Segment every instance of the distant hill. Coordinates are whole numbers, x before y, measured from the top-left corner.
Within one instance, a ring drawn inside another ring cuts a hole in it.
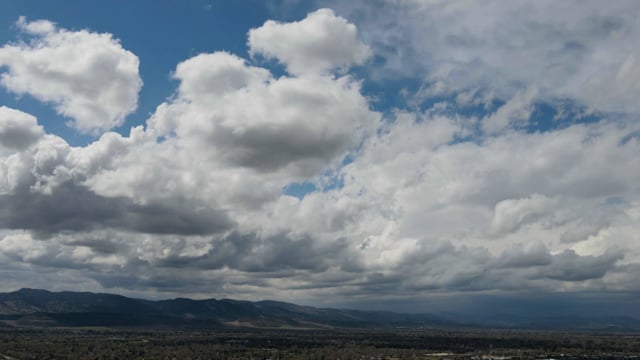
[[[0,293],[0,323],[15,327],[38,326],[94,326],[214,328],[227,326],[265,328],[350,328],[444,326],[451,325],[450,322],[431,315],[412,315],[387,312],[375,312],[318,308],[274,301],[261,301],[255,302],[226,299],[195,300],[183,298],[155,301],[136,299],[117,295],[80,292],[54,292],[32,289],[23,289],[10,293]]]
[[[113,327],[211,329],[225,327],[316,329],[349,328],[448,328],[477,327],[610,331],[640,331],[640,320],[629,317],[601,318],[596,319],[573,317],[551,318],[532,318],[501,315],[478,318],[448,315],[439,316],[427,314],[403,314],[391,312],[348,310],[319,308],[274,301],[259,301],[255,302],[226,299],[195,300],[183,298],[155,301],[130,298],[118,295],[81,292],[54,292],[32,289],[22,289],[12,293],[0,293],[0,328],[11,327]]]

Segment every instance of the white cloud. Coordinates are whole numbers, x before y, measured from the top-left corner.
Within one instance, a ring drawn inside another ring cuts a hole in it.
[[[184,98],[201,103],[214,102],[219,102],[218,96],[222,96],[253,86],[258,86],[266,84],[272,80],[272,76],[267,69],[249,66],[244,60],[234,55],[224,52],[219,52],[210,54],[201,54],[178,64],[173,77],[180,80],[179,94]]]
[[[484,130],[489,133],[495,133],[507,128],[521,127],[527,124],[532,112],[533,105],[532,103],[538,93],[534,87],[524,92],[518,92],[510,99],[492,114],[483,119],[482,125]]]
[[[640,50],[634,45],[640,34],[640,26],[636,20],[640,14],[640,9],[634,0],[619,1],[605,8],[598,1],[538,1],[533,3],[526,1],[485,1],[481,2],[421,1],[390,1],[377,2],[361,1],[343,2],[327,1],[336,7],[337,13],[345,16],[356,24],[363,39],[384,62],[384,67],[371,69],[373,77],[382,78],[399,76],[424,78],[434,93],[455,95],[460,92],[481,88],[504,102],[511,99],[513,95],[531,88],[539,89],[534,98],[546,101],[553,99],[570,99],[588,107],[603,111],[640,113],[640,105],[636,100],[640,94],[640,62]]]
[[[0,83],[8,90],[19,95],[28,94],[41,101],[53,104],[59,114],[72,119],[70,125],[84,133],[97,133],[121,125],[127,115],[136,110],[138,93],[142,84],[138,71],[139,59],[132,53],[122,48],[119,42],[110,34],[93,33],[86,30],[72,31],[58,28],[51,22],[44,20],[28,22],[22,16],[18,21],[18,27],[30,37],[29,42],[8,44],[0,48],[0,66],[6,67],[6,71],[1,74]]]
[[[160,106],[150,121],[150,129],[158,135],[176,134],[180,144],[193,150],[208,148],[208,159],[263,172],[284,171],[294,176],[310,177],[341,160],[349,149],[357,145],[359,141],[376,127],[379,117],[369,109],[367,101],[360,93],[360,84],[347,76],[338,78],[317,75],[300,77],[282,77],[275,80],[267,70],[247,65],[244,61],[231,54],[220,52],[200,55],[179,64],[175,76],[181,81],[177,99]]]
[[[27,33],[34,34],[45,34],[53,32],[57,29],[53,22],[46,20],[37,20],[28,22],[24,16],[20,16],[16,23],[19,29],[20,29]]]
[[[297,22],[283,23],[268,21],[260,27],[249,31],[248,43],[251,54],[261,54],[268,58],[275,58],[287,66],[289,73],[297,75],[309,73],[325,73],[333,69],[348,67],[355,64],[362,64],[371,54],[370,49],[357,38],[357,27],[341,17],[336,16],[332,9],[321,9],[309,14],[305,19]]]

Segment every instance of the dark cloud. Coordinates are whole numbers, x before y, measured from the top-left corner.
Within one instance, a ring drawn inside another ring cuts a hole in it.
[[[261,127],[253,127],[244,132],[239,133],[233,129],[222,129],[214,134],[213,140],[220,149],[222,157],[228,162],[242,166],[256,169],[263,172],[273,172],[290,165],[297,167],[302,174],[308,176],[337,156],[345,153],[347,149],[351,144],[351,134],[341,134],[324,137],[320,136],[310,129],[306,129],[304,124],[293,124],[276,128],[268,124]]]
[[[225,212],[207,207],[198,208],[198,204],[159,202],[140,205],[125,197],[106,197],[96,194],[87,188],[72,182],[66,182],[53,188],[51,195],[25,189],[12,194],[0,195],[0,227],[8,229],[19,229],[30,230],[42,236],[68,231],[88,231],[105,228],[112,228],[144,233],[193,235],[212,234],[228,229],[232,224]]]
[[[496,262],[498,267],[511,268],[522,268],[538,266],[544,266],[550,264],[554,257],[549,253],[547,248],[540,243],[539,243],[526,250],[522,244],[513,245],[510,249],[504,251],[498,258]]]
[[[41,137],[43,133],[41,129],[26,129],[23,127],[11,127],[3,126],[0,132],[0,143],[4,146],[9,148],[22,150],[26,148],[37,141]]]
[[[623,253],[619,251],[611,251],[599,256],[581,256],[570,250],[554,255],[542,244],[535,244],[529,247],[519,244],[515,245],[498,255],[493,255],[482,247],[457,247],[448,241],[426,242],[397,267],[391,267],[383,272],[368,273],[357,283],[358,287],[357,293],[364,294],[389,293],[402,294],[408,296],[417,292],[430,291],[458,291],[467,292],[491,290],[514,291],[522,289],[525,283],[529,289],[538,287],[542,291],[553,289],[561,282],[577,282],[602,278],[608,273],[617,271],[617,261],[623,259]]]
[[[156,265],[163,267],[172,268],[220,269],[225,267],[250,273],[267,273],[271,274],[288,270],[301,270],[313,273],[320,273],[327,270],[332,265],[351,268],[355,266],[346,264],[348,262],[359,262],[352,252],[349,243],[344,239],[339,239],[323,246],[315,239],[309,236],[294,238],[284,233],[270,236],[262,236],[256,233],[244,234],[233,232],[219,239],[211,239],[211,249],[207,254],[196,256],[172,256],[159,260]]]
[[[232,221],[224,211],[197,204],[184,203],[180,204],[165,202],[154,202],[144,205],[133,204],[128,203],[127,210],[124,220],[125,226],[134,231],[146,233],[159,234],[202,235],[216,233],[226,230],[232,227]]]
[[[610,250],[604,254],[599,256],[581,256],[570,250],[566,250],[561,253],[554,256],[550,266],[539,269],[538,276],[564,281],[570,281],[574,282],[601,278],[608,272],[615,268],[615,263],[619,260],[623,259],[624,253],[620,251]]]
[[[36,142],[40,138],[44,135],[43,128],[37,124],[36,118],[21,111],[9,108],[5,106],[0,106],[0,145],[7,148],[21,150],[25,149]]]
[[[62,241],[63,244],[69,246],[80,246],[90,248],[95,253],[99,255],[116,255],[130,252],[130,247],[124,242],[119,239],[113,234],[110,231],[105,234],[97,235],[89,234],[85,234],[78,236],[71,236],[68,241]]]
[[[183,293],[184,291],[195,292],[201,291],[207,293],[213,293],[220,291],[225,282],[222,278],[215,279],[198,277],[196,273],[191,273],[187,271],[177,273],[164,271],[160,269],[149,273],[125,274],[120,274],[113,272],[100,272],[90,273],[89,276],[105,288],[109,289],[116,288],[121,289],[144,290],[151,290],[163,293],[169,293],[174,292],[177,294]]]
[[[347,298],[339,305],[348,308],[355,308],[377,310],[394,309],[398,311],[404,311],[428,313],[448,313],[453,312],[467,316],[482,317],[488,320],[495,319],[497,315],[529,316],[533,317],[554,316],[627,316],[640,317],[640,310],[637,305],[637,299],[640,294],[632,292],[620,292],[604,294],[600,292],[575,292],[533,291],[524,289],[516,292],[471,293],[433,293],[416,296],[405,296],[398,298],[384,297]]]

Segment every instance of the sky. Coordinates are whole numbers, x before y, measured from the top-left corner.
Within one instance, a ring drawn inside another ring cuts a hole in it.
[[[155,299],[173,297],[271,299],[314,305],[417,312],[502,312],[548,314],[640,315],[636,302],[640,292],[640,11],[638,1],[453,1],[425,0],[135,1],[25,0],[0,3],[0,292],[24,287],[105,292]]]

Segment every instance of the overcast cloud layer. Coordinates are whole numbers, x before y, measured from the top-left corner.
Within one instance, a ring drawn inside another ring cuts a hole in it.
[[[85,147],[72,147],[61,137],[45,133],[35,117],[18,109],[0,108],[0,291],[29,287],[97,290],[165,297],[177,295],[278,299],[329,304],[383,299],[398,301],[464,293],[572,293],[607,294],[640,292],[640,107],[640,40],[639,7],[636,2],[517,2],[340,2],[291,23],[270,21],[247,32],[248,60],[224,51],[198,54],[178,64],[171,76],[178,82],[174,95],[157,106],[145,123],[124,136],[108,130],[120,125],[135,108],[142,83],[138,74],[138,58],[110,34],[64,29],[64,24],[21,18],[16,23],[29,39],[0,46],[1,83],[8,92],[27,95],[52,106],[78,131],[100,136]],[[363,83],[410,77],[421,85],[403,90],[405,104],[383,112],[374,111],[377,99],[363,95]],[[285,193],[292,184],[313,184],[315,190],[297,197]],[[287,72],[280,76],[260,65],[266,59],[282,64]]]

